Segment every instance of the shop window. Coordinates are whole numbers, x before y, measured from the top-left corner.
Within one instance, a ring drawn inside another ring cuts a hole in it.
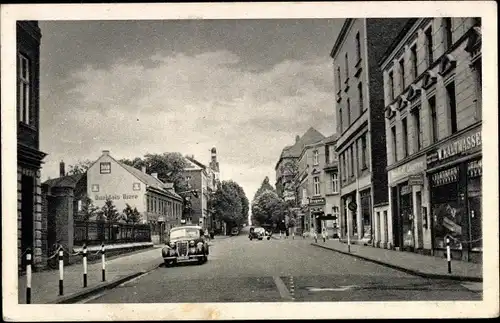
[[[371,238],[372,234],[371,227],[371,200],[370,191],[368,190],[360,193],[362,222],[362,237],[360,238]]]
[[[450,129],[452,135],[458,131],[457,118],[456,101],[455,88],[455,84],[454,82],[450,82],[446,87],[447,99],[448,108],[450,124]]]
[[[476,251],[482,251],[482,214],[481,210],[482,198],[481,184],[482,178],[482,160],[478,160],[467,163],[467,177],[468,217],[470,228],[468,238],[471,250]]]
[[[30,94],[31,88],[30,79],[31,75],[30,66],[30,60],[25,56],[19,53],[18,60],[18,115],[19,121],[29,125],[31,116],[31,98]]]
[[[400,201],[399,203],[400,207],[399,214],[401,221],[401,228],[403,237],[403,247],[409,248],[413,248],[415,244],[414,238],[413,215],[412,190],[411,186],[405,185],[400,186]]]

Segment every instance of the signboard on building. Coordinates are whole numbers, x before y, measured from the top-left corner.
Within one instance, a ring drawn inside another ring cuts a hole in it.
[[[326,202],[325,198],[321,197],[312,197],[310,201],[310,205],[324,205]]]
[[[389,182],[392,183],[400,179],[405,178],[410,175],[417,174],[424,172],[427,168],[425,155],[409,162],[388,171]]]
[[[427,155],[427,164],[434,164],[452,159],[454,157],[458,157],[464,155],[470,154],[480,149],[482,145],[482,136],[481,129],[475,129],[470,131],[457,138],[452,141],[447,142],[441,146],[435,151]]]
[[[411,186],[423,186],[424,184],[424,178],[423,174],[417,174],[415,175],[410,175],[408,179],[408,185]]]

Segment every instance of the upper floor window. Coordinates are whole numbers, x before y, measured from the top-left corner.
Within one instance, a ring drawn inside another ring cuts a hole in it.
[[[339,191],[338,174],[339,173],[332,173],[331,176],[331,192],[334,193],[338,193]]]
[[[18,109],[18,117],[19,121],[26,124],[30,124],[31,112],[31,108],[30,101],[31,103],[30,90],[31,89],[30,78],[31,73],[30,66],[30,60],[25,56],[19,53],[18,60]]]
[[[337,66],[337,74],[336,72],[337,80],[337,93],[341,93],[340,92],[342,88],[341,83],[341,71],[340,66]]]
[[[445,18],[443,19],[444,29],[444,34],[445,46],[445,50],[447,50],[451,47],[453,43],[452,30],[452,19],[450,18]]]
[[[407,122],[407,118],[403,118],[405,119],[402,119],[402,129],[403,153],[403,158],[407,157],[408,155],[408,131]]]
[[[349,150],[350,152],[350,175],[353,176],[354,176],[354,146],[351,146]]]
[[[334,145],[330,145],[329,147],[328,145],[329,155],[329,161],[327,162],[331,163],[337,160],[337,155],[335,151],[335,147]]]
[[[347,82],[349,78],[349,65],[348,54],[346,51],[345,56],[345,82]]]
[[[358,93],[359,109],[359,113],[361,116],[361,114],[364,110],[363,97],[363,93],[362,82],[359,82],[358,85]]]
[[[363,170],[367,168],[367,149],[366,134],[361,137],[361,165]]]
[[[405,68],[404,55],[399,61],[400,80],[401,87],[400,92],[402,92],[405,88]]]
[[[426,51],[427,67],[428,67],[433,64],[433,35],[432,26],[431,26],[425,31],[426,47]]]
[[[339,111],[339,122],[340,132],[342,133],[344,129],[343,124],[342,108],[340,108]]]
[[[361,49],[360,34],[358,31],[355,38],[356,44],[356,62],[359,62],[361,59]]]
[[[346,101],[347,109],[347,127],[349,127],[351,123],[351,113],[350,100],[348,97]]]
[[[447,100],[449,116],[451,134],[455,134],[458,130],[457,117],[456,102],[455,87],[455,83],[452,81],[446,86]]]
[[[388,74],[388,82],[389,96],[389,100],[392,102],[394,99],[394,78],[393,71],[390,71]]]
[[[411,113],[412,115],[413,121],[414,141],[415,148],[414,151],[417,152],[422,148],[422,132],[420,118],[420,107],[418,107],[413,109]]]
[[[318,165],[319,163],[319,151],[317,150],[316,149],[313,153],[313,165]]]
[[[313,179],[314,189],[314,193],[315,195],[319,195],[321,194],[320,187],[320,180],[319,176],[315,176]]]
[[[475,77],[476,83],[475,81],[476,87],[476,110],[475,119],[477,120],[481,120],[482,118],[482,73],[481,60],[477,60],[474,64],[473,69],[473,73]]]
[[[415,43],[410,49],[411,55],[412,72],[414,80],[418,75],[418,69],[417,52],[417,48]]]
[[[391,127],[392,147],[391,146],[393,153],[393,157],[394,155],[393,161],[396,162],[398,161],[397,146],[396,128],[395,124],[394,126]]]
[[[430,116],[430,121],[431,133],[432,137],[431,140],[433,143],[438,141],[438,124],[436,106],[436,100],[435,96],[433,96],[428,99],[429,110]]]

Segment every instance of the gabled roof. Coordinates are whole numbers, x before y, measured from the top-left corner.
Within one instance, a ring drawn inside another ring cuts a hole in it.
[[[310,127],[298,141],[293,145],[289,146],[285,146],[276,165],[276,169],[277,168],[281,160],[285,158],[299,158],[302,152],[303,148],[307,145],[312,144],[325,139],[325,136],[318,131],[314,127]]]
[[[337,133],[336,133],[328,137],[326,137],[323,141],[323,143],[326,144],[335,143],[338,139],[339,137]]]
[[[142,182],[148,186],[151,187],[164,191],[167,194],[173,196],[177,198],[181,198],[179,195],[174,192],[167,190],[168,186],[168,185],[156,178],[136,168],[122,163],[117,161],[117,162],[134,176],[140,180]]]
[[[187,156],[184,158],[189,162],[194,164],[199,167],[203,170],[206,170],[207,168],[207,166],[200,162],[195,159],[193,158],[195,157]],[[192,170],[193,169],[188,168],[185,168],[186,171]]]
[[[86,179],[86,173],[84,174],[80,174],[63,176],[58,178],[50,179],[46,180],[43,184],[48,186],[49,188],[58,187],[68,187],[75,188],[80,180],[85,177]]]

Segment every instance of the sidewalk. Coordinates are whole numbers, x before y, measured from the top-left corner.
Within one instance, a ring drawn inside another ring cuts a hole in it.
[[[447,274],[447,260],[443,258],[428,256],[410,252],[397,251],[360,245],[351,245],[349,254],[347,244],[339,242],[338,240],[327,240],[324,244],[322,240],[318,239],[318,243],[311,243],[312,245],[352,256],[409,273],[410,274],[428,278],[447,279],[482,282],[482,264],[479,264],[456,260],[452,260],[451,266],[452,270],[451,274]]]
[[[87,273],[87,287],[83,289],[83,264],[78,264],[64,267],[64,295],[59,297],[59,269],[53,270],[37,272],[32,274],[31,295],[31,304],[38,304],[61,303],[70,303],[91,294],[107,288],[111,288],[120,284],[125,281],[154,269],[158,267],[163,261],[160,250],[161,246],[154,246],[153,249],[148,249],[142,252],[137,252],[108,260],[106,262],[106,281],[102,283],[102,262],[89,263]],[[18,298],[19,304],[26,304],[26,274],[18,278]]]

